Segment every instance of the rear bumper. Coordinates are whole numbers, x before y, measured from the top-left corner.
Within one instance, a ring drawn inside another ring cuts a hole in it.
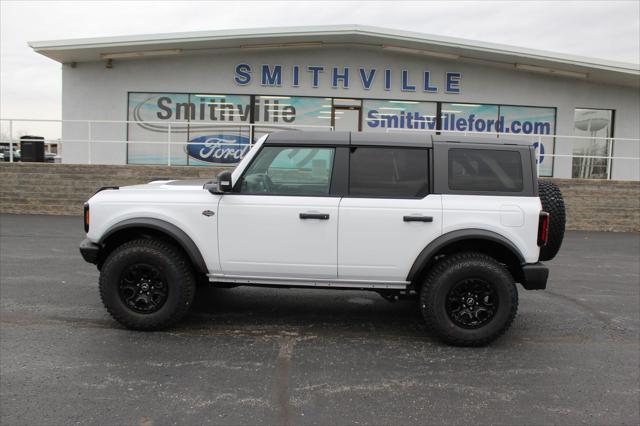
[[[98,244],[94,243],[88,239],[84,239],[80,244],[79,249],[81,254],[83,258],[86,262],[96,264],[98,261],[100,249],[101,248]]]
[[[530,290],[541,290],[546,288],[547,281],[549,273],[548,268],[544,265],[542,263],[538,262],[539,263],[523,265],[522,269],[523,277],[522,284],[525,289]]]

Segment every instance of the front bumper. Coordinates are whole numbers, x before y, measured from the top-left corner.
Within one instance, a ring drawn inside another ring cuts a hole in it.
[[[88,239],[84,239],[80,244],[79,249],[82,256],[85,261],[89,263],[97,264],[101,247],[97,244],[93,242]]]
[[[545,289],[549,273],[548,267],[539,262],[534,264],[529,264],[522,266],[522,271],[523,277],[522,284],[525,289],[530,290],[540,290]]]

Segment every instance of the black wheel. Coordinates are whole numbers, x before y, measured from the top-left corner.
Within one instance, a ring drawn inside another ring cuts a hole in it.
[[[486,345],[500,336],[508,329],[516,315],[518,303],[518,296],[513,277],[505,267],[489,256],[478,253],[460,253],[447,256],[436,264],[429,272],[421,290],[420,298],[422,314],[428,327],[442,340],[449,344],[459,346],[479,346]]]
[[[549,213],[549,222],[548,239],[547,244],[540,249],[539,261],[545,261],[550,260],[554,258],[560,249],[563,239],[565,231],[566,213],[562,193],[555,183],[547,181],[538,181],[539,196],[543,210]]]
[[[117,248],[109,255],[102,266],[99,285],[102,302],[113,318],[128,328],[138,330],[157,330],[169,327],[181,319],[188,310],[193,300],[196,283],[191,265],[182,253],[171,244],[159,240],[140,239],[128,242]]]

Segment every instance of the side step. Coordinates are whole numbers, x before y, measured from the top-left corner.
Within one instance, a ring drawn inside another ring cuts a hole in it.
[[[406,281],[391,282],[387,281],[371,281],[319,279],[313,278],[308,279],[302,278],[259,277],[255,276],[237,276],[212,274],[208,274],[209,282],[231,283],[241,285],[258,285],[298,287],[348,288],[361,289],[382,289],[405,290],[409,286],[410,282]]]

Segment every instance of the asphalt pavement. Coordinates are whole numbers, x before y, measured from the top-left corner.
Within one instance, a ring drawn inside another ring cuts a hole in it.
[[[134,332],[122,328],[108,316],[99,299],[97,287],[98,270],[81,259],[77,247],[83,236],[81,217],[2,215],[0,219],[0,425],[127,424],[144,426],[174,424],[465,424],[640,424],[640,234],[569,232],[560,255],[550,263],[548,291],[520,291],[520,311],[511,329],[499,340],[485,348],[453,348],[438,342],[424,326],[416,302],[406,301],[391,303],[371,292],[249,288],[199,290],[193,312],[176,328],[163,332]]]

